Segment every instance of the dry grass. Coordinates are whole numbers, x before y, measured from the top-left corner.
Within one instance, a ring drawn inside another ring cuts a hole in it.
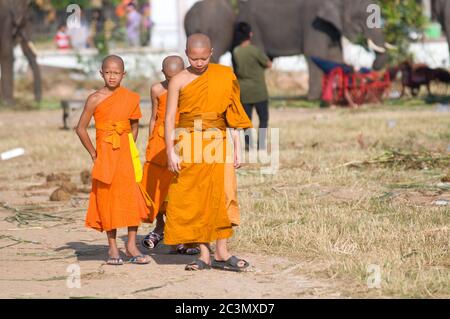
[[[243,226],[238,232],[236,247],[312,260],[311,269],[303,269],[328,277],[345,279],[349,284],[342,288],[351,296],[437,297],[450,296],[450,242],[449,238],[450,208],[433,206],[433,201],[440,198],[449,198],[450,194],[445,188],[431,191],[447,172],[445,167],[436,168],[404,165],[386,166],[366,166],[359,168],[343,167],[344,163],[376,158],[390,148],[400,149],[409,152],[428,150],[446,156],[450,130],[447,119],[440,114],[424,109],[413,111],[403,111],[375,109],[361,112],[341,111],[298,113],[291,110],[273,114],[271,127],[281,127],[281,156],[282,170],[276,176],[264,177],[240,174],[240,201],[243,214]],[[381,290],[369,291],[366,284],[368,275],[367,268],[370,264],[380,265],[382,272]],[[388,120],[396,120],[396,126],[389,129]]]
[[[439,207],[433,204],[434,200],[450,198],[450,190],[437,184],[448,171],[442,166],[418,167],[375,165],[346,168],[345,163],[378,158],[386,149],[395,149],[407,152],[429,152],[435,154],[447,155],[450,133],[447,117],[428,108],[410,109],[374,108],[357,111],[339,110],[335,111],[317,110],[279,109],[271,112],[271,127],[281,127],[280,138],[281,170],[274,176],[261,176],[245,168],[239,172],[239,193],[243,224],[233,241],[233,249],[270,255],[280,255],[309,262],[298,271],[316,276],[339,279],[346,284],[340,288],[345,296],[362,297],[450,297],[450,242],[449,238],[450,206]],[[23,146],[27,153],[23,157],[0,163],[0,191],[15,191],[22,196],[24,187],[33,183],[38,173],[66,172],[78,178],[80,172],[90,167],[90,160],[73,131],[61,131],[61,111],[0,112],[0,151]],[[367,289],[367,267],[370,263],[381,266],[381,289]],[[148,130],[142,129],[138,145],[143,155]],[[389,120],[396,120],[395,127],[389,127]]]

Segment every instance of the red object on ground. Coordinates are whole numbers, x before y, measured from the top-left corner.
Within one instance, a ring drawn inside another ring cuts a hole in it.
[[[322,82],[322,101],[334,104],[347,104],[346,95],[351,97],[354,103],[359,105],[366,102],[381,101],[391,85],[391,82],[389,72],[381,73],[373,71],[366,73],[355,72],[351,73],[344,73],[344,70],[340,67],[336,67],[326,74],[324,74]]]

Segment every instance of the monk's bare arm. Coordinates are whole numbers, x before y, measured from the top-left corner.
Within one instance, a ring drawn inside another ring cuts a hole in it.
[[[133,135],[134,140],[135,142],[137,141],[139,126],[139,120],[137,119],[131,119],[130,122],[131,127],[131,131]]]
[[[180,78],[176,76],[170,81],[168,91],[167,106],[166,110],[165,123],[165,134],[166,150],[168,158],[168,169],[173,172],[179,172],[181,168],[180,167],[180,161],[174,150],[174,136],[175,122],[178,105],[178,102],[181,86]]]
[[[151,89],[151,96],[152,108],[152,112],[149,125],[149,137],[150,137],[154,129],[154,124],[155,126],[157,112],[159,104],[157,96],[158,97],[159,92],[157,88],[157,85],[153,85]]]
[[[232,129],[231,133],[232,133],[233,142],[234,150],[234,166],[236,169],[240,168],[241,164],[241,151],[240,144],[239,133],[237,129]]]
[[[92,160],[95,161],[96,157],[96,150],[88,134],[87,129],[94,113],[96,107],[99,101],[99,96],[95,93],[89,96],[87,100],[83,111],[80,117],[79,123],[76,128],[76,132],[79,137],[81,142],[91,156]]]

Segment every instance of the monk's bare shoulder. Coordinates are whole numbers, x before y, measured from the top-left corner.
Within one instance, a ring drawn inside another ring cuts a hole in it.
[[[98,104],[100,104],[106,97],[104,93],[103,94],[101,90],[98,90],[93,93],[89,95],[86,101],[85,108],[89,110],[94,110]]]
[[[190,81],[190,72],[185,69],[176,75],[172,78],[169,84],[169,88],[180,90],[183,87]]]
[[[159,82],[152,85],[150,90],[152,99],[153,98],[156,98],[160,96],[165,93],[166,90],[162,84],[162,82]]]

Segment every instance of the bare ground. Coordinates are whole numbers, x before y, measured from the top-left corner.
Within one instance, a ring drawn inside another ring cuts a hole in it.
[[[148,265],[137,265],[109,266],[104,264],[107,248],[105,235],[84,227],[84,216],[88,201],[87,186],[81,182],[77,168],[90,163],[80,154],[82,150],[72,133],[58,129],[61,124],[59,111],[44,112],[2,112],[0,118],[0,130],[3,141],[2,149],[25,145],[27,153],[24,157],[1,163],[0,195],[0,264],[1,298],[240,298],[316,298],[341,296],[333,280],[315,279],[300,272],[305,261],[298,259],[234,251],[238,255],[244,257],[253,264],[249,272],[239,274],[214,270],[193,273],[184,271],[184,265],[193,260],[191,256],[176,256],[169,254],[165,245],[151,253],[152,263]],[[58,187],[58,183],[47,183],[46,175],[65,171],[79,190],[69,201],[51,202],[48,197]],[[60,152],[71,152],[71,148],[57,150],[53,149],[61,139],[69,142],[77,151],[76,158],[66,162],[71,156]],[[67,283],[73,274],[73,265],[80,266],[81,288],[71,288]],[[44,131],[45,135],[30,143],[27,138]],[[153,226],[145,225],[140,230],[141,237]],[[126,233],[123,229],[118,243],[126,239]],[[76,163],[78,158],[82,159],[83,164]]]
[[[280,172],[274,176],[261,177],[249,166],[238,173],[243,224],[231,242],[233,253],[249,260],[253,266],[249,272],[238,274],[214,270],[195,273],[185,272],[184,267],[193,257],[169,255],[165,246],[152,253],[153,263],[143,266],[128,264],[116,267],[104,265],[107,247],[105,235],[83,227],[89,186],[82,183],[80,172],[90,169],[90,159],[73,132],[61,130],[62,116],[61,111],[0,112],[0,152],[17,147],[26,148],[25,156],[0,163],[0,279],[2,287],[0,297],[8,298],[300,298],[393,297],[448,297],[450,277],[449,207],[435,205],[436,201],[450,200],[450,185],[437,186],[448,170],[429,168],[412,170],[378,166],[349,169],[342,164],[375,157],[387,147],[421,148],[444,153],[449,144],[448,120],[431,109],[407,110],[383,110],[367,108],[356,112],[344,110],[306,110],[285,108],[271,110],[271,126],[280,128]],[[63,182],[46,180],[47,175],[66,173],[72,182],[70,200],[58,202],[49,201],[50,196]],[[370,263],[380,265],[383,271],[382,289],[367,289],[367,267]],[[80,269],[81,288],[69,288],[67,282],[74,265]],[[143,127],[137,146],[143,151],[148,131]],[[144,225],[140,230],[141,237],[151,229],[152,225]],[[396,120],[396,127],[389,129],[387,122]],[[119,240],[126,239],[123,229]],[[143,122],[147,122],[149,114],[145,114]]]

